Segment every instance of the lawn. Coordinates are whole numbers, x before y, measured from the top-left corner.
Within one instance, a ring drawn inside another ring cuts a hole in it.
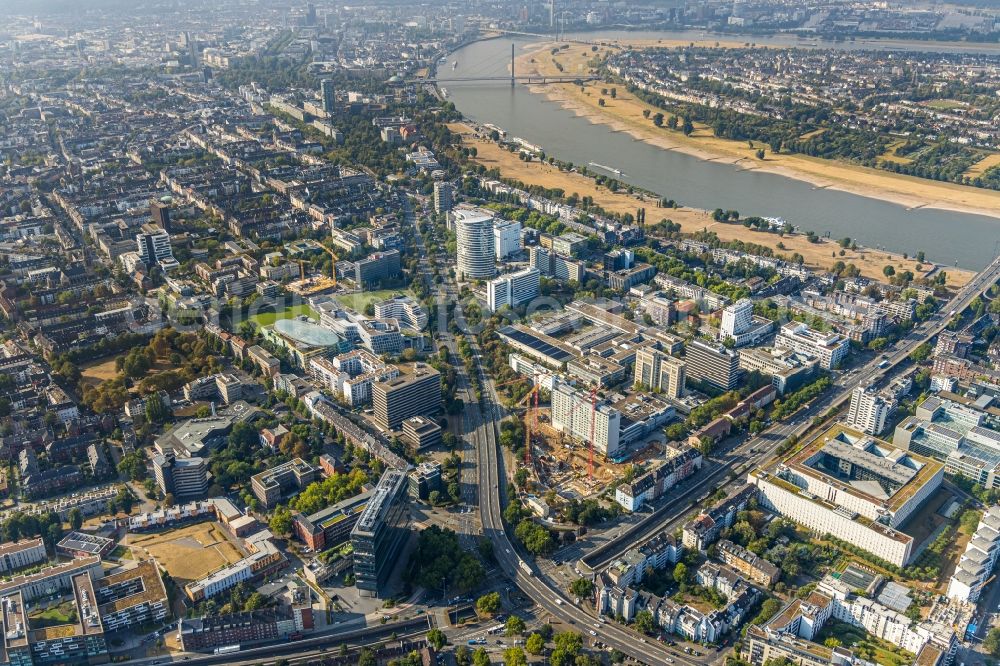
[[[142,554],[155,558],[170,574],[176,580],[182,584],[202,578],[209,573],[226,565],[242,559],[243,555],[235,545],[227,539],[218,525],[206,522],[190,525],[176,529],[154,534],[138,534],[129,536],[128,545],[146,552]]]
[[[887,150],[880,157],[883,161],[894,162],[902,164],[908,164],[913,161],[911,157],[896,155],[896,150],[906,144],[906,140],[898,140],[888,146]]]
[[[85,364],[80,367],[82,381],[92,386],[96,386],[109,379],[113,379],[117,376],[116,361],[117,356],[113,356],[90,364]]]
[[[1000,153],[990,153],[978,162],[972,165],[964,174],[969,177],[975,177],[983,175],[988,170],[995,167],[1000,166]]]
[[[401,294],[409,296],[413,299],[414,295],[409,290],[395,289],[388,289],[386,290],[363,291],[350,294],[338,294],[334,297],[341,305],[357,312],[362,313],[367,306],[390,298],[395,295]]]
[[[319,321],[319,314],[314,311],[308,304],[302,303],[301,304],[291,305],[278,313],[272,310],[260,312],[249,318],[258,326],[263,327],[273,325],[278,319],[291,319],[303,315],[315,320]]]
[[[29,616],[29,625],[34,629],[38,629],[46,627],[75,623],[77,619],[77,613],[75,607],[75,603],[70,601],[65,601],[58,604],[50,606],[42,610],[36,609],[31,612]]]
[[[825,644],[830,640],[835,641],[837,645],[853,650],[857,656],[883,666],[907,666],[912,663],[915,655],[886,641],[870,635],[863,629],[844,622],[828,620],[816,639],[816,643]]]

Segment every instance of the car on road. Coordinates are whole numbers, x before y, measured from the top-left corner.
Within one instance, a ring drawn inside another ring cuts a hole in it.
[[[596,638],[597,634],[596,631],[592,630],[589,631],[589,632],[591,636],[595,636]]]

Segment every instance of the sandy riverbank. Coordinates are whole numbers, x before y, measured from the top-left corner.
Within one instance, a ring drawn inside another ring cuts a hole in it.
[[[909,208],[930,208],[1000,217],[1000,192],[924,179],[802,155],[772,154],[768,148],[763,161],[756,157],[757,149],[765,146],[717,138],[707,126],[697,125],[690,136],[666,128],[666,117],[663,127],[657,128],[650,120],[659,110],[646,104],[619,86],[616,98],[601,94],[610,84],[591,82],[581,86],[570,84],[531,86],[532,92],[544,95],[574,114],[664,149],[675,150],[706,160],[735,164],[738,168],[759,170],[808,182],[818,188],[829,188],[900,204]],[[604,56],[618,47],[604,45],[595,48],[574,43],[552,56],[551,50],[558,43],[548,43],[543,45],[533,44],[528,52],[517,57],[518,74],[568,75],[589,73],[592,59]],[[691,43],[681,40],[637,41],[636,46],[676,46]],[[680,193],[663,192],[665,196],[682,199]],[[721,45],[742,46],[741,41]],[[715,46],[714,40],[701,45]],[[649,118],[644,117],[643,111],[649,111]]]
[[[503,176],[530,185],[562,189],[568,195],[591,196],[596,204],[611,212],[622,213],[634,213],[639,206],[646,207],[649,225],[667,218],[680,225],[683,232],[694,233],[703,230],[715,232],[723,241],[737,240],[769,247],[789,257],[796,252],[802,255],[807,265],[818,269],[828,269],[838,261],[855,264],[865,276],[884,281],[883,266],[891,264],[897,272],[908,270],[919,276],[934,270],[934,264],[925,261],[920,271],[914,259],[904,259],[901,255],[868,249],[844,250],[844,256],[840,255],[841,249],[835,241],[822,240],[818,243],[811,243],[802,235],[779,236],[775,234],[751,230],[739,224],[723,224],[712,219],[708,211],[685,207],[674,209],[656,208],[657,200],[620,192],[616,193],[597,185],[593,179],[573,172],[560,171],[557,167],[536,161],[524,162],[515,154],[501,148],[491,141],[476,137],[471,127],[461,123],[449,124],[451,130],[460,134],[466,147],[476,147],[475,161],[488,168],[497,168]],[[943,267],[947,273],[949,287],[960,287],[969,280],[971,273],[960,269]]]

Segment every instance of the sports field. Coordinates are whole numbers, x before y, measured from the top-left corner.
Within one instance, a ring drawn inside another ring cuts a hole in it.
[[[413,298],[413,294],[408,290],[391,289],[387,290],[362,291],[349,294],[336,294],[335,299],[345,307],[360,313],[371,303],[376,303],[390,298],[394,295],[401,294]]]
[[[314,311],[308,304],[302,303],[301,304],[291,305],[280,311],[266,311],[258,313],[249,318],[260,327],[270,326],[280,319],[290,319],[298,316],[303,315],[315,320],[319,320],[319,314]]]
[[[127,545],[133,548],[133,556],[136,550],[140,550],[143,557],[147,554],[152,557],[167,570],[170,575],[181,584],[200,579],[209,573],[225,565],[242,559],[243,555],[235,545],[228,540],[220,527],[216,523],[204,522],[153,534],[131,534],[127,539]]]

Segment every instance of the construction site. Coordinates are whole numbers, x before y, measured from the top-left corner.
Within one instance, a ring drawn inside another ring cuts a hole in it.
[[[288,283],[285,288],[290,292],[303,297],[313,296],[328,293],[334,291],[337,287],[337,283],[335,279],[323,276],[312,276]]]
[[[539,404],[539,383],[534,383],[532,388],[512,409],[525,428],[524,466],[534,474],[532,480],[539,492],[554,490],[564,499],[588,499],[600,495],[609,485],[622,478],[630,466],[663,457],[666,451],[665,441],[661,438],[653,438],[638,447],[628,461],[614,462],[596,450],[594,433],[597,401],[596,391],[591,391],[591,401],[580,406],[581,410],[590,409],[589,420],[589,438],[582,440],[565,431],[558,430],[552,423],[551,406]]]
[[[324,250],[331,257],[331,268],[329,277],[321,275],[307,276],[306,260],[299,260],[299,279],[286,285],[286,289],[291,292],[304,297],[318,295],[334,291],[338,285],[336,278],[336,264],[340,257],[329,248],[323,245],[317,244],[315,248]]]
[[[612,483],[622,477],[631,465],[643,463],[664,456],[665,446],[662,442],[653,441],[636,453],[630,461],[618,463],[612,462],[596,452],[592,454],[591,443],[576,441],[569,433],[559,431],[552,427],[549,407],[543,407],[536,414],[537,422],[532,431],[532,461],[531,468],[541,486],[546,489],[553,488],[566,499],[587,499],[600,494]]]

